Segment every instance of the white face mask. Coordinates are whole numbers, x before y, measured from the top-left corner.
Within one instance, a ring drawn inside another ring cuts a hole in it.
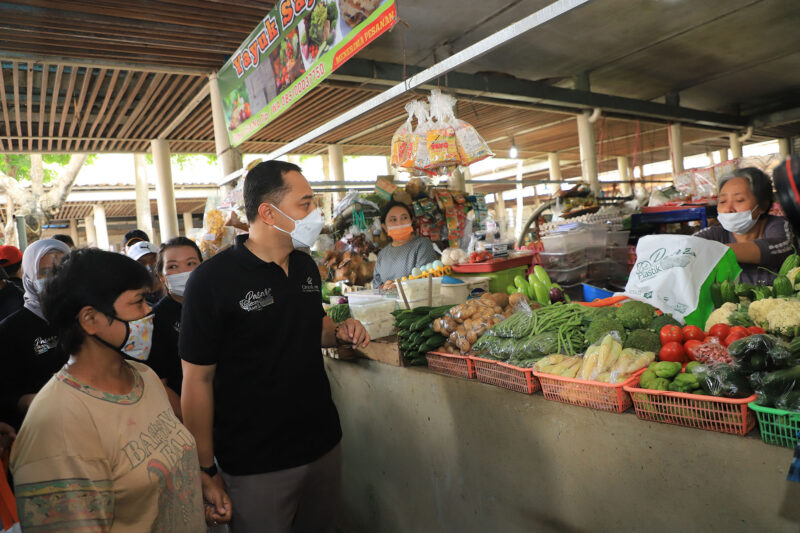
[[[184,293],[186,283],[191,273],[191,271],[174,274],[170,274],[166,276],[166,284],[170,293],[176,296],[182,297]]]
[[[719,213],[717,218],[724,229],[732,233],[741,235],[746,233],[754,227],[758,219],[754,219],[752,215],[752,211],[740,211],[742,212],[724,213]]]
[[[324,220],[322,212],[318,207],[301,220],[294,220],[283,212],[273,204],[270,204],[279,212],[294,222],[295,228],[290,232],[282,229],[277,226],[273,226],[278,230],[291,236],[294,248],[298,248],[311,247],[316,241],[324,225]]]

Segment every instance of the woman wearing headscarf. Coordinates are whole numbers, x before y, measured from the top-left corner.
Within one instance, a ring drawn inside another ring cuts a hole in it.
[[[57,332],[45,320],[40,304],[40,295],[45,279],[51,275],[55,266],[70,249],[62,242],[52,239],[45,239],[34,242],[26,248],[22,259],[24,298],[24,306],[0,322],[0,414],[0,418],[18,429],[36,393],[67,360],[65,353],[59,348]]]

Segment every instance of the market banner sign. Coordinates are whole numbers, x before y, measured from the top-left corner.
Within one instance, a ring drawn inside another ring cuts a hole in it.
[[[339,67],[382,34],[393,27],[397,21],[395,0],[280,0],[248,37],[248,38],[218,73],[218,80],[231,146],[237,146],[283,113]]]

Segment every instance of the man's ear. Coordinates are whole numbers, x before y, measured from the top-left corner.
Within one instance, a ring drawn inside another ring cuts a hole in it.
[[[268,225],[273,226],[275,225],[275,213],[273,207],[268,203],[263,203],[259,205],[258,212],[258,216],[260,220]]]
[[[78,312],[78,321],[81,327],[87,334],[92,335],[96,334],[99,329],[108,325],[108,317],[91,306],[85,306]]]

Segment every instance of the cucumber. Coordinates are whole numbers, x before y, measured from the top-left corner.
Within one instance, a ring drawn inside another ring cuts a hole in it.
[[[442,306],[433,308],[428,314],[428,315],[432,320],[438,318],[444,317],[453,306]]]
[[[424,351],[426,352],[437,348],[443,345],[446,340],[443,336],[439,334],[435,334],[434,336],[428,338],[420,351]]]
[[[434,335],[438,333],[431,328],[429,328],[422,331],[422,335],[426,338],[429,338]]]
[[[430,325],[432,320],[426,315],[421,318],[412,324],[409,329],[413,331],[418,331],[422,330],[426,328]]]

